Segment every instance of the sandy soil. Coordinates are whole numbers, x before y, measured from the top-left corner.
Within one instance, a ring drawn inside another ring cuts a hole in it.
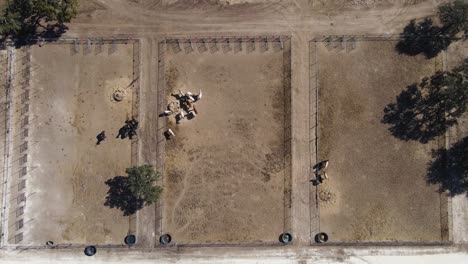
[[[30,112],[34,117],[29,126],[29,142],[33,143],[28,152],[30,171],[26,177],[28,199],[25,210],[24,244],[42,244],[50,239],[56,243],[122,243],[129,228],[129,219],[118,209],[112,209],[104,205],[108,185],[104,184],[107,179],[124,174],[125,168],[130,166],[130,141],[115,138],[119,129],[131,114],[132,97],[129,93],[122,102],[117,103],[111,102],[111,95],[115,89],[124,89],[132,82],[133,66],[133,45],[118,45],[117,51],[111,55],[106,50],[99,54],[92,53],[85,55],[81,51],[77,54],[71,55],[71,44],[52,44],[42,47],[35,46],[31,49],[33,69],[31,80]],[[106,130],[107,139],[100,145],[96,145],[96,135],[103,130]]]
[[[442,230],[447,224],[441,224],[441,199],[436,191],[439,186],[428,186],[425,180],[426,166],[431,159],[431,148],[437,148],[437,141],[431,142],[425,145],[418,142],[407,142],[394,138],[388,131],[386,125],[382,124],[383,110],[387,104],[394,101],[396,96],[407,86],[435,72],[435,60],[427,60],[421,56],[413,57],[398,55],[394,50],[395,42],[357,42],[357,49],[349,53],[327,50],[323,44],[317,42],[319,70],[318,78],[319,100],[319,117],[318,154],[319,160],[330,159],[329,175],[331,179],[318,187],[321,195],[320,220],[321,231],[329,233],[331,241],[440,241],[442,237]],[[326,194],[328,190],[332,195]]]
[[[153,110],[157,99],[156,85],[161,77],[158,67],[159,49],[158,44],[165,36],[242,35],[286,34],[291,35],[292,57],[292,139],[291,143],[292,155],[292,226],[295,238],[294,246],[309,245],[311,241],[310,204],[309,180],[310,176],[310,159],[316,160],[313,152],[309,152],[309,134],[310,125],[309,98],[313,96],[309,91],[309,41],[318,35],[341,34],[397,34],[412,19],[433,16],[440,1],[394,1],[375,7],[369,8],[366,2],[359,1],[355,8],[346,8],[346,4],[352,1],[319,1],[299,0],[222,6],[216,1],[179,1],[178,5],[166,6],[161,1],[143,0],[90,0],[81,2],[83,11],[74,22],[67,33],[67,37],[96,36],[134,36],[142,39],[142,91],[141,120],[144,127],[142,131],[145,147],[141,149],[142,160],[156,165],[158,158],[155,135],[152,131],[156,131],[157,115]],[[160,225],[154,223],[154,219],[159,220],[158,206],[155,213],[149,208],[145,208],[145,214],[139,214],[139,228],[145,231],[140,233],[142,247],[152,247],[159,244],[158,240]]]
[[[169,4],[165,1],[143,0],[90,0],[81,2],[82,13],[75,21],[71,34],[90,32],[98,32],[105,35],[126,34],[137,36],[150,36],[156,33],[163,34],[170,34],[210,32],[256,32],[260,34],[267,32],[312,32],[316,34],[328,34],[397,33],[409,20],[435,14],[436,7],[441,1],[394,0],[360,1],[349,0],[321,1],[298,0],[290,1],[256,1],[249,3],[227,5],[222,1],[209,0],[179,1]]]
[[[80,0],[81,10],[80,15],[70,26],[66,37],[110,36],[134,36],[142,39],[142,61],[143,73],[141,81],[142,85],[142,132],[144,145],[141,149],[142,161],[156,165],[156,138],[155,134],[158,117],[154,110],[157,96],[158,66],[158,43],[164,36],[173,35],[181,36],[241,34],[260,35],[275,33],[292,35],[292,126],[292,171],[294,176],[292,180],[292,229],[295,237],[294,246],[305,246],[310,244],[309,183],[309,159],[315,160],[314,154],[309,151],[309,88],[309,41],[319,34],[368,34],[399,33],[409,20],[434,15],[438,4],[445,1],[406,1],[402,0],[362,1],[347,0],[321,1],[298,0],[290,1],[266,1],[262,3],[231,5],[222,5],[217,1],[179,1],[178,5],[167,6],[162,3],[172,1],[142,0]],[[139,216],[140,222],[139,226],[141,247],[153,247],[157,241],[160,226],[153,224],[158,218],[153,207],[146,207]],[[217,255],[225,250],[213,249],[213,255]],[[327,247],[322,252],[330,252]],[[463,207],[460,212],[463,216]]]
[[[290,74],[284,72],[283,63],[287,63],[288,58],[284,58],[282,50],[271,48],[265,52],[258,51],[261,44],[257,43],[257,50],[249,53],[244,50],[238,53],[231,52],[223,53],[221,49],[213,53],[209,51],[202,53],[196,51],[189,54],[182,52],[175,53],[169,48],[167,60],[167,102],[177,101],[171,94],[179,90],[197,92],[201,89],[204,97],[195,104],[199,114],[191,120],[181,120],[180,124],[176,124],[174,116],[169,117],[167,126],[175,132],[176,137],[167,141],[165,153],[163,231],[171,233],[177,243],[244,242],[276,242],[284,227],[285,153],[284,131],[285,113],[285,94],[290,88],[284,80]]]

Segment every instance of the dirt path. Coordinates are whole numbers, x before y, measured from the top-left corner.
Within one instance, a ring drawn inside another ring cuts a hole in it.
[[[316,34],[336,34],[397,33],[409,20],[424,17],[433,14],[439,1],[395,1],[390,5],[381,5],[370,10],[368,5],[356,6],[352,9],[346,8],[346,4],[327,4],[327,9],[314,4],[319,1],[274,1],[274,3],[233,5],[229,6],[200,4],[181,4],[170,6],[154,5],[154,1],[104,0],[90,0],[83,4],[81,15],[74,22],[70,34],[96,33],[103,34],[124,34],[137,35],[172,34],[206,32],[234,32],[247,31],[252,32],[307,31]],[[410,2],[422,2],[414,5]],[[385,1],[371,1],[375,2],[387,2]]]

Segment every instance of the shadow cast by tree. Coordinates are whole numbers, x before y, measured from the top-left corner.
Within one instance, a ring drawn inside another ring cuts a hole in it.
[[[404,29],[403,34],[396,46],[396,49],[399,53],[413,56],[422,53],[428,58],[432,58],[438,55],[443,50],[447,48],[451,43],[453,36],[446,33],[443,27],[435,26],[430,18],[416,24],[413,19]]]
[[[14,46],[17,48],[27,45],[33,45],[39,43],[43,39],[47,39],[48,42],[54,42],[64,34],[68,29],[67,25],[59,24],[54,24],[52,25],[46,25],[42,31],[37,31],[34,33],[20,35],[16,36],[19,37],[14,40]]]
[[[396,46],[396,49],[399,53],[413,56],[422,53],[428,58],[432,58],[438,55],[441,51],[446,49],[450,45],[453,40],[462,39],[466,39],[466,34],[468,30],[468,5],[463,0],[459,0],[452,3],[443,4],[439,6],[438,17],[441,25],[434,25],[432,20],[427,18],[417,24],[414,19],[405,27],[399,41]]]
[[[414,140],[426,143],[435,138],[444,134],[448,128],[456,124],[459,116],[466,110],[467,96],[465,91],[466,85],[461,75],[457,73],[439,72],[429,78],[424,78],[420,84],[413,84],[409,86],[397,96],[396,103],[391,103],[385,107],[382,122],[391,125],[389,130],[394,137],[407,141]]]
[[[117,176],[111,179],[110,179],[105,182],[109,187],[104,205],[113,208],[117,208],[121,210],[124,214],[126,216],[134,214],[139,209],[143,208],[144,203],[144,199],[136,197],[131,191],[129,182],[128,177],[121,176]]]
[[[463,194],[465,194],[468,198],[468,137],[467,136],[460,141],[454,144],[449,150],[443,149],[436,150],[432,152],[434,160],[429,165],[427,177],[426,179],[429,184],[440,184],[439,192],[448,191],[449,195],[452,196]]]

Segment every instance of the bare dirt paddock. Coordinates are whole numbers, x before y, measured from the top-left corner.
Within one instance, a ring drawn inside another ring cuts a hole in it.
[[[435,140],[425,144],[397,139],[388,130],[388,126],[382,123],[385,105],[393,102],[403,89],[442,68],[441,57],[429,60],[421,56],[412,57],[398,54],[395,50],[396,41],[369,41],[363,40],[356,43],[355,49],[349,52],[336,48],[333,43],[311,42],[311,61],[319,67],[314,69],[318,76],[318,160],[330,160],[329,171],[329,179],[317,187],[320,221],[320,231],[328,233],[331,242],[387,242],[398,241],[429,242],[444,241],[448,239],[447,201],[445,195],[437,192],[438,186],[430,185],[426,182],[427,165],[431,158],[431,149],[436,149],[443,140]],[[315,85],[315,79],[311,85]]]
[[[49,43],[41,47],[37,46],[25,47],[17,51],[16,74],[17,83],[14,89],[13,128],[14,140],[10,188],[12,193],[10,204],[9,231],[9,243],[42,245],[47,241],[52,241],[56,244],[106,243],[121,244],[129,231],[129,217],[123,215],[122,211],[104,205],[108,187],[105,181],[116,176],[124,176],[125,169],[132,164],[132,142],[128,139],[116,139],[119,128],[123,126],[126,119],[137,114],[134,109],[137,99],[134,95],[132,82],[135,78],[134,61],[135,50],[139,47],[131,41],[127,44],[121,43],[99,45],[94,41],[88,49],[87,44],[74,45],[73,43]],[[125,92],[125,98],[119,102],[112,101],[112,94],[118,88]],[[96,145],[96,135],[104,130],[108,136],[100,145]],[[30,72],[29,76],[22,72]],[[28,81],[30,85],[24,85]]]
[[[172,234],[175,243],[208,243],[277,242],[279,235],[289,228],[290,194],[290,48],[289,40],[284,41],[284,48],[277,42],[257,42],[230,44],[218,40],[218,43],[194,43],[194,50],[182,44],[168,43],[166,62],[166,103],[177,100],[171,95],[179,90],[197,93],[201,89],[204,96],[195,104],[199,113],[195,118],[182,120],[178,125],[173,116],[160,118],[177,135],[165,143],[163,212],[162,232]]]

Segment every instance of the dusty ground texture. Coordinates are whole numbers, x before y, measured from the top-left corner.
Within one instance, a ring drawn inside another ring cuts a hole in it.
[[[437,262],[466,263],[466,253],[457,260],[445,254],[453,254],[453,247],[436,248],[432,247],[416,248],[400,247],[392,250],[379,248],[355,247],[314,247],[303,248],[310,244],[309,205],[309,123],[309,71],[309,41],[319,34],[369,34],[398,33],[412,19],[434,15],[438,4],[445,1],[403,1],[348,1],[344,0],[328,1],[311,0],[279,1],[248,1],[256,4],[221,5],[215,0],[178,1],[178,5],[164,6],[171,1],[143,0],[87,0],[81,2],[80,15],[70,26],[67,37],[112,36],[125,36],[142,38],[142,64],[143,70],[142,81],[142,128],[141,135],[145,146],[141,149],[142,161],[156,165],[156,142],[155,137],[157,114],[154,110],[157,96],[158,62],[158,42],[168,35],[186,36],[240,34],[256,35],[275,33],[292,35],[292,96],[293,106],[292,153],[293,159],[292,228],[295,239],[293,244],[287,247],[262,250],[257,247],[247,248],[197,248],[185,255],[181,253],[184,248],[174,248],[174,254],[156,249],[151,253],[145,254],[140,251],[127,252],[119,249],[112,252],[100,250],[95,261],[128,262],[128,258],[133,258],[135,262],[141,262],[145,259],[164,259],[169,263],[176,261],[191,263],[195,260],[205,263],[214,259],[242,263],[252,262],[307,263],[326,256],[329,262],[358,262],[363,260],[353,256],[365,257],[366,261],[375,262],[384,260],[382,255],[375,256],[377,250],[382,254],[398,256],[399,260],[387,258],[388,262],[402,261],[400,255],[412,255],[405,260],[414,262],[421,255],[425,255],[428,260],[434,260],[436,256],[440,256],[443,260]],[[14,251],[12,257],[4,260],[9,263],[16,260],[22,263],[29,261],[52,261],[61,258],[57,262],[90,261],[84,255],[80,260],[76,255],[82,255],[82,249],[67,253],[60,251],[52,254],[48,251]],[[159,227],[155,229],[154,221],[158,218],[153,207],[147,207],[139,214],[139,247],[148,249],[154,247],[159,235]],[[457,215],[461,218],[466,217],[467,207],[460,206]],[[313,253],[307,254],[300,254],[306,251]],[[458,252],[467,252],[465,248]],[[443,255],[433,255],[436,252]]]
[[[123,101],[118,103],[111,102],[111,95],[115,89],[125,89],[131,83],[133,76],[133,45],[118,45],[116,52],[110,55],[106,50],[98,54],[92,53],[85,55],[80,47],[79,53],[71,55],[71,44],[52,44],[41,47],[35,46],[31,48],[31,62],[32,68],[29,107],[30,111],[28,163],[27,190],[28,199],[25,205],[23,244],[42,244],[50,240],[56,243],[121,243],[129,228],[129,221],[120,210],[103,206],[108,188],[105,181],[116,176],[125,175],[125,168],[130,167],[130,141],[115,138],[119,129],[131,114],[132,97],[130,92]],[[106,131],[107,139],[100,145],[96,145],[96,135],[103,130]],[[17,97],[16,107],[24,106]]]
[[[306,0],[284,1],[256,1],[252,4],[224,5],[217,1],[182,1],[120,0],[90,0],[81,2],[81,14],[76,18],[65,36],[72,37],[101,36],[129,36],[142,38],[142,65],[143,73],[141,81],[142,89],[141,119],[142,123],[141,138],[145,145],[141,150],[141,161],[157,166],[156,136],[158,113],[154,113],[154,106],[157,102],[157,84],[160,77],[158,61],[160,50],[157,44],[167,36],[251,35],[280,34],[291,35],[292,57],[292,142],[292,220],[291,226],[295,236],[294,245],[298,246],[309,245],[311,241],[310,209],[309,198],[310,159],[316,160],[309,151],[309,64],[309,41],[317,35],[326,34],[397,34],[412,19],[434,15],[438,4],[445,1],[375,1],[379,6],[369,8],[368,1],[355,1],[354,8],[349,8],[350,1],[312,1]],[[139,215],[140,247],[152,247],[158,245],[160,225],[153,223],[159,220],[159,214],[148,208]]]
[[[330,159],[329,180],[319,187],[320,192],[329,191],[334,195],[323,196],[320,208],[320,221],[321,231],[329,233],[331,241],[410,241],[429,242],[442,240],[442,229],[448,225],[441,222],[441,197],[436,191],[438,186],[428,186],[425,180],[427,164],[431,159],[431,148],[437,148],[437,140],[424,145],[418,142],[406,142],[395,138],[387,131],[388,126],[381,123],[385,106],[394,101],[396,96],[409,85],[435,72],[436,60],[426,60],[423,56],[411,57],[397,54],[394,50],[395,42],[359,41],[355,50],[348,53],[329,50],[321,43],[317,43],[318,63],[319,114],[318,153],[319,160]]]
[[[288,57],[284,58],[283,53],[276,42],[276,48],[263,52],[259,51],[260,43],[256,43],[258,50],[247,53],[244,46],[243,52],[222,52],[220,43],[220,50],[215,52],[206,51],[202,53],[195,51],[188,54],[182,51],[175,53],[172,48],[168,50],[167,62],[167,102],[177,102],[172,93],[176,94],[179,90],[197,93],[200,88],[204,96],[195,105],[199,113],[195,118],[182,120],[177,125],[174,116],[167,117],[167,127],[173,129],[176,137],[166,142],[164,168],[163,232],[171,233],[177,243],[242,242],[272,242],[277,240],[284,227],[285,155],[284,128],[286,95],[290,87],[285,79],[289,73],[284,73],[283,63],[287,63]]]
[[[340,1],[312,1],[306,0],[284,1],[257,1],[253,4],[224,5],[218,1],[164,1],[138,0],[92,0],[82,2],[82,11],[66,35],[71,37],[88,36],[133,36],[142,38],[143,54],[142,109],[154,109],[157,97],[155,86],[158,80],[158,58],[160,50],[157,43],[167,36],[234,35],[262,35],[266,33],[281,33],[291,35],[292,53],[292,155],[293,159],[292,164],[292,229],[295,235],[294,246],[302,246],[311,244],[310,206],[309,197],[310,159],[316,160],[309,150],[309,88],[309,41],[317,35],[326,34],[398,34],[410,20],[434,15],[438,4],[447,1]],[[146,146],[141,151],[143,161],[154,164],[157,156],[155,136],[157,113],[142,110],[143,127],[142,136]],[[140,214],[140,241],[145,241],[142,247],[151,247],[158,244],[159,226],[154,224],[154,219],[160,218],[147,208],[144,214]]]

